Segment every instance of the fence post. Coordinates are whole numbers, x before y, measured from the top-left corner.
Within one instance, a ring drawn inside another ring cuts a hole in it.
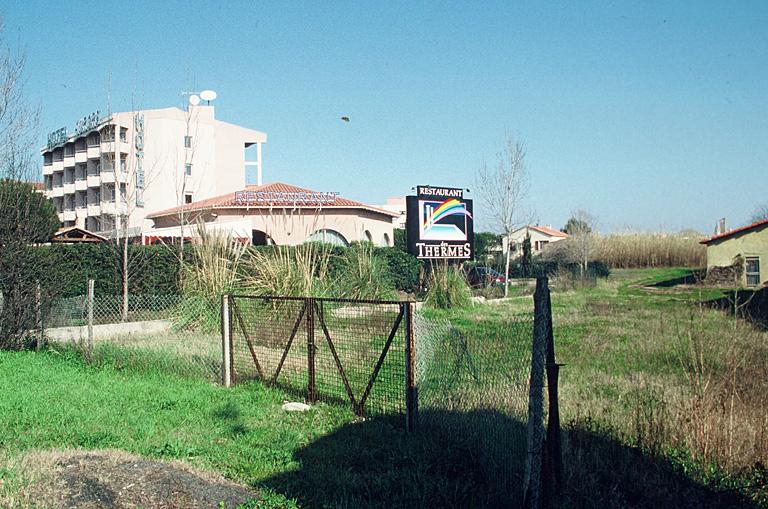
[[[563,473],[559,410],[558,391],[559,365],[556,362],[552,321],[551,296],[548,286],[547,278],[543,278],[546,298],[545,303],[545,312],[548,327],[546,363],[548,400],[548,418],[546,440],[546,448],[549,479],[553,484],[555,494],[559,494],[562,486],[562,479]]]
[[[525,467],[524,488],[524,507],[532,509],[539,509],[541,505],[541,491],[542,457],[544,437],[543,416],[543,383],[548,331],[548,325],[546,299],[545,291],[547,284],[546,278],[537,278],[536,291],[533,298],[535,304],[529,393],[527,435],[527,451]]]
[[[89,278],[88,283],[87,306],[87,327],[88,335],[86,348],[87,354],[87,358],[90,360],[93,350],[94,341],[93,320],[94,296],[94,280]]]
[[[405,395],[406,403],[406,430],[410,432],[414,431],[418,424],[418,394],[416,386],[415,373],[415,362],[416,356],[413,327],[413,303],[409,302],[400,305],[404,308],[403,309],[405,321],[405,361],[406,391]]]
[[[307,343],[308,367],[308,376],[307,399],[309,403],[314,403],[316,399],[315,361],[315,355],[316,349],[314,337],[314,321],[315,301],[313,297],[305,299]]]
[[[44,338],[44,332],[42,314],[42,307],[41,286],[39,280],[36,283],[35,303],[36,321],[36,326],[37,326],[39,335],[36,344],[36,350],[38,351],[41,349]]]
[[[221,299],[221,320],[222,352],[222,384],[226,387],[231,387],[231,331],[230,324],[229,301],[229,295],[224,294]]]

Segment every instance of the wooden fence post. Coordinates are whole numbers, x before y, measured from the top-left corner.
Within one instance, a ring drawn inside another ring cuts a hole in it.
[[[403,308],[405,321],[405,359],[406,391],[405,395],[406,401],[406,430],[410,432],[414,431],[418,425],[418,395],[415,377],[415,362],[417,353],[415,347],[413,324],[413,303],[410,302],[402,304]]]
[[[221,299],[221,325],[222,347],[222,385],[225,387],[231,387],[231,341],[230,315],[229,308],[229,295],[224,294]]]
[[[308,379],[307,396],[308,403],[314,403],[316,399],[315,359],[316,348],[314,338],[315,298],[307,298],[305,301],[307,344]]]
[[[36,320],[36,324],[38,331],[38,338],[36,342],[36,350],[38,351],[41,349],[44,338],[44,333],[42,311],[42,303],[41,286],[39,281],[36,282],[35,304]]]
[[[90,360],[93,352],[94,341],[93,320],[94,296],[94,280],[89,278],[88,283],[87,306],[87,327],[88,335],[86,349],[87,358]]]
[[[559,494],[562,486],[563,468],[560,427],[558,392],[559,365],[556,362],[552,321],[551,297],[546,278],[544,277],[546,314],[548,325],[546,364],[547,376],[548,406],[548,418],[546,440],[546,446],[548,473],[555,494]]]
[[[524,488],[524,507],[532,509],[539,509],[541,505],[541,481],[544,437],[543,414],[543,383],[546,355],[546,348],[548,332],[547,306],[546,291],[547,283],[546,278],[537,278],[536,291],[534,295],[534,302],[535,306],[532,345],[531,368],[529,391],[527,434],[528,443],[525,467]]]

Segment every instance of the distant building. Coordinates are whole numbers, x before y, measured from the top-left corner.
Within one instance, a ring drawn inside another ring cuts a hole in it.
[[[721,220],[717,230],[717,234],[710,238],[700,242],[707,247],[707,279],[714,282],[726,283],[732,280],[734,284],[750,287],[764,286],[768,280],[768,220],[758,221],[743,227],[725,231],[724,220]]]
[[[77,227],[109,237],[126,228],[129,236],[137,237],[152,225],[145,216],[160,210],[198,201],[244,188],[246,184],[246,167],[253,169],[260,180],[262,169],[261,149],[267,138],[266,134],[215,119],[213,106],[189,106],[188,112],[177,108],[150,109],[138,111],[118,112],[103,117],[97,112],[79,120],[73,132],[64,127],[50,133],[47,146],[42,151],[45,194],[52,200],[64,227]],[[251,160],[246,160],[246,150],[253,146]]]
[[[397,214],[397,216],[393,218],[393,227],[399,229],[405,229],[406,225],[406,201],[405,197],[392,197],[387,199],[386,204],[376,206],[379,208]]]
[[[561,241],[567,238],[568,234],[554,229],[549,226],[527,225],[512,232],[507,239],[507,242],[502,242],[502,253],[506,256],[506,247],[509,246],[512,258],[518,258],[522,256],[522,247],[525,236],[530,235],[531,243],[531,250],[533,255],[540,254],[549,244]]]
[[[189,239],[197,235],[197,224],[202,221],[209,231],[222,231],[244,243],[255,245],[295,245],[310,241],[318,241],[345,246],[354,241],[369,241],[378,246],[393,246],[393,220],[398,214],[341,197],[335,192],[319,192],[282,183],[272,183],[259,186],[248,186],[238,191],[152,213],[148,216],[154,223],[154,227],[144,232],[144,243],[172,242],[181,237]]]

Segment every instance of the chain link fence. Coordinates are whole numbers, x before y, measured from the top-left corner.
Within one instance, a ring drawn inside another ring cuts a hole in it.
[[[120,369],[134,369],[207,379],[215,383],[221,380],[221,344],[219,303],[208,299],[175,295],[128,295],[126,300],[123,296],[93,294],[59,299],[50,302],[41,318],[39,334],[49,343],[78,349],[90,362],[111,364]]]

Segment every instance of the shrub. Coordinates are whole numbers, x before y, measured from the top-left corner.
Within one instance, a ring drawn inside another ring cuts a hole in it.
[[[432,308],[440,309],[444,309],[467,306],[471,303],[472,293],[464,274],[460,269],[444,264],[439,264],[431,267],[427,280],[428,289],[425,300],[425,305]]]
[[[42,275],[48,271],[49,267],[35,256],[33,244],[47,242],[59,226],[57,215],[52,203],[34,189],[31,184],[3,178],[0,182],[0,291],[2,298],[0,309],[0,348],[9,349],[22,349],[30,344],[26,336],[28,330],[34,329],[37,321],[37,285]]]
[[[389,277],[395,289],[411,293],[416,291],[418,287],[421,264],[416,257],[398,248],[392,247],[380,247],[374,249],[374,254],[382,259],[386,264]]]

